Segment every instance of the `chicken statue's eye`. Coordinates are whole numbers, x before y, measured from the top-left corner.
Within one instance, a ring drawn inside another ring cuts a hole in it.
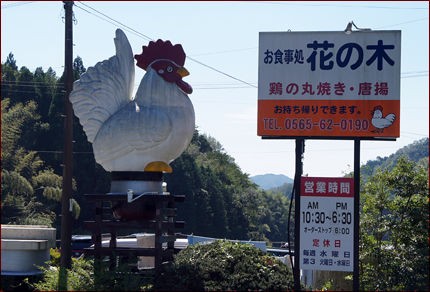
[[[168,66],[166,69],[167,72],[169,73],[173,72],[173,67],[172,66]]]

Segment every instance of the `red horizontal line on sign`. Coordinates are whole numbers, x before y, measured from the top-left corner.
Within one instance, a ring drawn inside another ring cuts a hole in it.
[[[342,194],[326,193],[307,193],[301,192],[300,196],[305,196],[322,197],[354,197],[354,194],[352,193],[347,194],[343,193]]]

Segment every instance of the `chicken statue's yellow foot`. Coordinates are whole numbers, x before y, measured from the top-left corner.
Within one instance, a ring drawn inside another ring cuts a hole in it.
[[[92,143],[95,159],[106,171],[117,172],[131,171],[173,172],[169,164],[183,153],[191,141],[195,128],[195,115],[193,106],[188,96],[192,91],[192,87],[182,79],[190,73],[184,67],[186,56],[181,44],[172,45],[170,41],[158,40],[142,47],[142,54],[134,56],[127,38],[122,30],[117,29],[115,40],[116,54],[107,60],[102,61],[91,67],[75,82],[70,98],[75,114],[79,119],[87,136],[88,141]],[[136,58],[137,66],[147,71],[143,77],[134,98],[133,97]]]
[[[173,170],[172,170],[171,166],[161,161],[155,161],[157,162],[152,162],[147,165],[144,170],[144,171],[149,172],[157,172],[172,173]]]

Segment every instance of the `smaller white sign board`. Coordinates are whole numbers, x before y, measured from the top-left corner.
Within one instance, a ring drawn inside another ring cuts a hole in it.
[[[352,178],[329,178],[301,177],[300,219],[300,269],[307,270],[319,270],[342,271],[353,272],[354,206],[354,182]]]

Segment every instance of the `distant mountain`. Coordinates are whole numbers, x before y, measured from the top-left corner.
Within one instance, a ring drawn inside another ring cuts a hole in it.
[[[266,190],[274,188],[279,187],[287,183],[292,183],[293,181],[294,180],[285,175],[279,174],[264,174],[262,175],[258,175],[250,177],[251,181],[252,181],[259,186],[264,190]]]

